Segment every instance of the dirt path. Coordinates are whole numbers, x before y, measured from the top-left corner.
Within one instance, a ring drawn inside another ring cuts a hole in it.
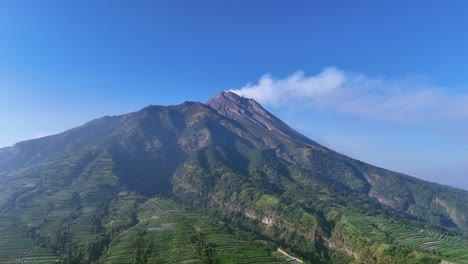
[[[295,260],[296,261],[300,262],[298,263],[303,263],[303,261],[297,258],[290,255],[280,248],[278,246],[278,250],[277,248],[278,252],[279,252],[284,255]]]

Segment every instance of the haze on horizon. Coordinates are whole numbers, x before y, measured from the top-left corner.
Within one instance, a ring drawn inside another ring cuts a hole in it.
[[[378,166],[412,175],[424,179],[467,189],[468,163],[468,79],[465,72],[468,67],[468,40],[466,36],[468,4],[463,2],[440,3],[435,1],[378,3],[369,0],[357,3],[293,1],[289,2],[253,1],[246,3],[207,1],[188,2],[180,1],[144,1],[137,3],[109,1],[58,2],[54,1],[18,1],[0,4],[0,117],[2,129],[0,133],[0,147],[10,146],[16,142],[61,132],[101,116],[127,113],[152,104],[178,104],[188,100],[204,102],[222,90],[232,90],[241,95],[254,99],[291,126],[321,144],[350,156]]]

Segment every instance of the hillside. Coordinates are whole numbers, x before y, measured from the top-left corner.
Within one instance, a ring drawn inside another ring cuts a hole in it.
[[[234,263],[284,262],[276,251],[277,246],[307,262],[338,263],[354,262],[359,263],[438,263],[443,260],[468,264],[468,192],[428,182],[373,166],[335,152],[296,132],[253,100],[224,91],[205,103],[189,102],[172,106],[152,106],[124,115],[100,118],[60,134],[23,142],[0,150],[0,263],[16,263],[21,257],[27,262],[35,261],[73,263],[109,262],[116,255],[125,263],[149,263],[174,261],[168,252],[172,252],[165,243],[171,240],[183,260],[206,263]],[[216,237],[229,240],[229,245],[221,243]],[[160,208],[165,203],[172,209]]]

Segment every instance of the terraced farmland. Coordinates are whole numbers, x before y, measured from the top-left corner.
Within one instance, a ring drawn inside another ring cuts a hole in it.
[[[53,263],[59,259],[66,258],[65,253],[75,254],[79,258],[85,258],[77,251],[95,246],[98,236],[104,234],[104,229],[99,227],[106,223],[104,216],[112,217],[121,213],[121,209],[107,213],[107,208],[114,208],[108,201],[124,202],[126,197],[114,197],[117,190],[112,188],[114,178],[111,174],[109,169],[102,170],[98,173],[92,173],[96,166],[104,169],[109,162],[108,158],[99,159],[87,166],[80,163],[83,157],[70,157],[70,159],[62,162],[51,162],[49,166],[41,165],[22,170],[0,173],[0,184],[3,188],[4,193],[0,194],[0,263]],[[75,180],[75,184],[61,184],[63,182]]]
[[[165,199],[155,198],[139,206],[139,223],[135,226],[122,232],[118,238],[112,243],[106,255],[105,263],[131,263],[136,260],[145,261],[149,263],[277,263],[296,263],[293,259],[280,254],[275,248],[267,248],[261,245],[268,245],[268,242],[262,242],[252,243],[238,240],[224,230],[222,225],[206,217],[196,213],[186,211],[174,202]]]
[[[17,263],[22,260],[26,263],[54,263],[56,259],[48,249],[36,246],[33,244],[33,240],[26,237],[17,232],[16,222],[12,218],[4,217],[0,219],[0,263]]]
[[[346,221],[359,231],[363,235],[377,242],[384,243],[394,243],[412,249],[417,249],[430,254],[440,255],[442,259],[457,263],[468,263],[468,241],[464,240],[460,237],[455,237],[439,233],[435,231],[407,226],[382,218],[369,216],[353,213],[348,213],[344,216]]]

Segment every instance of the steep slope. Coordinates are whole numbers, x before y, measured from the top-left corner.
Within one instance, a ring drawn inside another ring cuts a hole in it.
[[[466,204],[467,195],[466,191],[426,182],[415,178],[376,167],[342,155],[319,145],[293,130],[281,121],[272,115],[252,99],[246,99],[229,92],[223,92],[206,103],[220,114],[239,122],[249,131],[254,131],[260,127],[267,128],[255,134],[262,133],[261,138],[268,139],[275,135],[261,147],[275,152],[275,156],[287,162],[300,166],[311,174],[318,175],[324,180],[330,180],[344,188],[372,198],[384,205],[405,213],[428,220],[433,224],[449,227],[457,226],[465,230],[468,225],[467,219],[468,208]]]
[[[222,92],[209,100],[206,104],[213,108],[221,115],[238,122],[244,126],[251,128],[257,127],[256,130],[260,132],[259,127],[263,129],[263,132],[275,132],[284,137],[296,140],[313,145],[319,145],[291,128],[286,124],[266,110],[254,100],[241,97],[234,93],[230,92]]]
[[[253,247],[251,243],[236,239],[225,226],[203,215],[187,211],[179,205],[172,201],[160,198],[150,199],[150,200],[139,206],[138,211],[139,223],[118,236],[108,249],[104,263],[132,263],[134,258],[139,263],[193,263],[229,263],[233,264],[254,263],[293,263],[290,258],[285,257],[276,252],[275,247],[266,241],[257,241],[257,246]],[[242,254],[233,254],[233,250],[237,252],[242,252]]]
[[[0,244],[6,250],[0,250],[0,261],[28,256],[37,251],[46,256],[72,262],[92,262],[101,259],[106,248],[116,243],[124,230],[136,225],[141,226],[138,214],[139,205],[155,194],[170,197],[189,208],[194,209],[224,221],[242,240],[268,240],[309,261],[336,262],[367,256],[372,259],[378,256],[365,251],[366,245],[385,245],[374,253],[406,262],[411,258],[420,261],[437,261],[439,257],[432,251],[415,247],[405,251],[392,238],[397,236],[387,229],[385,219],[404,228],[425,230],[446,237],[448,246],[452,235],[459,236],[468,229],[468,192],[428,182],[373,166],[342,155],[318,144],[292,129],[253,100],[228,92],[222,92],[205,103],[189,102],[173,106],[151,106],[130,114],[101,118],[60,134],[19,143],[11,147],[0,149]],[[375,226],[388,233],[386,240],[375,239],[357,225],[358,221],[348,221],[351,215],[360,217],[369,223],[369,231]],[[436,253],[451,261],[465,259],[462,240],[460,244],[463,254],[453,255],[446,253],[446,246]],[[389,245],[397,247],[394,251],[384,251]],[[13,221],[17,229],[13,233],[9,232]]]

